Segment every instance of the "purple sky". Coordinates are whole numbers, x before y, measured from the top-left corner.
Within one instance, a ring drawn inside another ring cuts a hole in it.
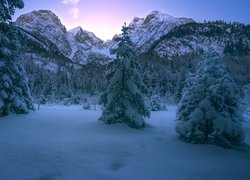
[[[14,21],[17,16],[35,10],[45,9],[52,10],[57,15],[68,30],[80,25],[84,29],[93,32],[100,38],[106,40],[112,38],[114,34],[120,33],[120,29],[124,22],[130,23],[133,17],[144,17],[152,11],[157,10],[164,12],[175,17],[187,17],[192,18],[197,21],[210,20],[215,20],[236,21],[248,24],[250,24],[250,0],[177,0],[23,0],[25,4],[24,10],[16,10],[16,14],[13,19]]]

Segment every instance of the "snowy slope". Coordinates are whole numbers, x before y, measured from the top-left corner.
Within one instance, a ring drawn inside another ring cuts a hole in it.
[[[237,54],[241,53],[248,54],[250,53],[250,39],[249,35],[250,31],[250,27],[242,24],[228,24],[223,22],[217,21],[219,22],[203,23],[191,23],[182,25],[175,28],[169,33],[164,36],[152,46],[150,52],[162,58],[166,58],[171,59],[174,57],[188,54],[193,53],[201,53],[207,52],[212,50],[222,55],[224,54],[225,50],[229,51],[226,53],[234,53],[237,49],[242,52],[237,52]]]
[[[186,144],[178,139],[174,129],[175,123],[175,115],[176,107],[169,107],[167,111],[152,112],[152,116],[147,122],[152,126],[143,130],[135,130],[121,124],[111,125],[106,125],[96,120],[101,116],[101,111],[83,111],[80,106],[71,107],[49,106],[41,106],[41,110],[27,115],[13,115],[6,117],[0,119],[0,179],[8,180],[19,179],[48,179],[61,180],[76,179],[99,180],[99,179],[116,180],[140,179],[147,180],[164,180],[168,179],[175,180],[185,180],[190,179],[194,180],[207,179],[220,180],[222,179],[233,180],[237,179],[246,180],[250,178],[249,164],[250,160],[250,151],[245,147],[241,147],[237,149],[225,149],[211,145]],[[245,128],[246,136],[246,142],[250,144],[250,123],[248,121],[243,124]]]

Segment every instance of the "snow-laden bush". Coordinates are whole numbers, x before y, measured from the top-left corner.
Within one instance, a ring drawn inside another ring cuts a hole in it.
[[[86,110],[91,110],[91,105],[89,103],[85,103],[83,106],[83,109]]]
[[[167,106],[166,105],[162,99],[159,95],[152,95],[151,97],[147,99],[146,103],[150,111],[154,111],[167,110]]]
[[[199,63],[197,72],[190,85],[186,87],[179,105],[177,115],[177,121],[176,130],[183,139],[189,142],[198,143],[207,143],[216,144],[224,147],[228,147],[233,144],[239,144],[243,142],[244,136],[241,123],[242,121],[242,117],[239,104],[240,96],[240,92],[234,81],[229,75],[220,57],[214,53],[204,56],[203,60]]]

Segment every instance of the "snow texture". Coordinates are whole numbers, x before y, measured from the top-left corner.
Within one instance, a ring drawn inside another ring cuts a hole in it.
[[[249,148],[244,147],[232,149],[225,149],[211,145],[205,145],[189,144],[178,140],[174,128],[176,107],[168,107],[168,111],[163,111],[153,112],[148,122],[151,127],[141,130],[132,129],[123,124],[117,124],[110,126],[104,124],[98,121],[101,111],[83,111],[81,106],[72,106],[68,107],[60,106],[41,106],[39,111],[33,112],[26,115],[11,115],[7,117],[0,118],[0,179],[4,180],[23,179],[42,179],[65,180],[71,179],[78,180],[86,179],[91,180],[123,180],[134,179],[153,180],[151,179],[164,180],[168,179],[175,180],[184,180],[188,179],[197,180],[220,180],[222,179],[233,180],[237,179],[246,180],[250,178],[249,164],[250,160],[250,155]],[[246,121],[244,124],[246,135],[246,142],[250,144],[250,121]]]

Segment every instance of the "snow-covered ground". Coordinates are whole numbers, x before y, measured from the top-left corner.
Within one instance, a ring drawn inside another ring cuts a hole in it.
[[[25,115],[11,115],[0,119],[0,180],[27,180],[31,179],[44,180],[79,180],[124,180],[201,180],[211,179],[242,180],[250,180],[250,151],[247,145],[238,148],[226,149],[211,145],[204,145],[190,144],[180,141],[177,136],[174,129],[175,123],[175,115],[176,107],[168,107],[168,111],[153,112],[150,119],[147,121],[152,127],[141,130],[132,129],[123,124],[110,125],[106,125],[98,121],[102,111],[85,111],[79,106],[70,107],[54,106],[41,106],[41,110]],[[250,145],[250,119],[243,123],[246,134],[246,143]]]

